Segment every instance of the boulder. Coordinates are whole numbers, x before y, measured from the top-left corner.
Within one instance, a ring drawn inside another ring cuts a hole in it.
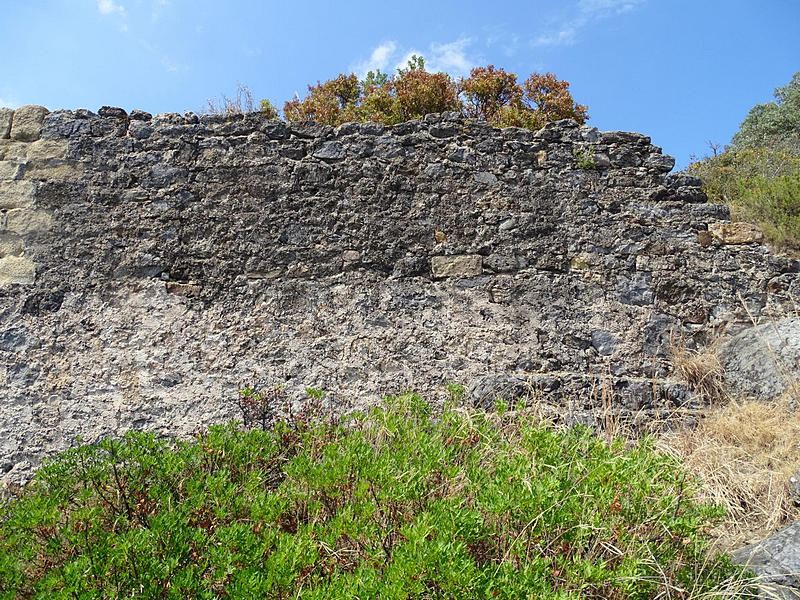
[[[733,562],[744,566],[759,577],[759,586],[761,590],[759,597],[783,600],[800,600],[800,520],[774,533],[764,540],[736,551],[732,555]]]
[[[37,105],[27,105],[19,108],[14,112],[10,135],[11,139],[19,141],[34,141],[39,139],[44,119],[49,112],[47,108]]]
[[[9,138],[10,133],[11,129],[14,111],[8,108],[0,108],[0,139],[5,139]]]
[[[789,391],[797,388],[800,381],[798,377],[800,361],[800,317],[790,317],[774,322],[766,323],[743,331],[723,343],[718,351],[718,355],[723,371],[724,380],[729,392],[736,396],[745,396],[766,401],[772,400]]]

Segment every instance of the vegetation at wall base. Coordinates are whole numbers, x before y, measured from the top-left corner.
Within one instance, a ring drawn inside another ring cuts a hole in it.
[[[70,450],[43,467],[26,491],[0,509],[0,598],[451,598],[694,598],[721,593],[742,575],[723,558],[707,554],[708,531],[720,514],[719,508],[695,502],[696,484],[675,459],[654,452],[650,439],[628,447],[621,442],[606,443],[585,427],[560,432],[542,426],[524,410],[484,412],[449,407],[434,416],[429,406],[414,394],[387,399],[384,405],[340,419],[315,420],[305,415],[279,421],[264,430],[220,425],[185,443],[139,432]]]

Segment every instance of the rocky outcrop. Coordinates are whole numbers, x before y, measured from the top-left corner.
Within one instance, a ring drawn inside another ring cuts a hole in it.
[[[285,383],[290,394],[301,395],[305,386],[326,389],[330,403],[341,408],[375,401],[382,395],[415,389],[433,400],[444,397],[446,382],[463,382],[479,403],[521,388],[544,392],[570,418],[591,423],[598,406],[642,417],[698,409],[698,400],[670,379],[670,334],[700,345],[713,330],[735,331],[755,317],[781,314],[798,285],[798,262],[771,254],[753,238],[729,232],[727,207],[706,203],[697,179],[669,172],[675,162],[641,134],[601,131],[562,120],[536,132],[512,128],[500,130],[450,112],[386,128],[377,123],[347,123],[335,129],[319,124],[267,120],[256,114],[234,117],[133,113],[113,109],[43,112],[27,106],[0,118],[0,360],[0,471],[9,480],[22,481],[43,455],[74,443],[139,427],[182,436],[201,426],[238,416],[232,401],[238,386],[256,381]]]
[[[722,366],[725,382],[734,397],[749,397],[759,400],[773,400],[786,393],[795,393],[800,391],[800,319],[794,316],[767,322],[744,330],[723,343],[717,352]]]
[[[800,600],[800,520],[784,528],[758,543],[746,547],[731,555],[735,563],[745,566],[758,577],[760,591],[759,598],[782,600]]]

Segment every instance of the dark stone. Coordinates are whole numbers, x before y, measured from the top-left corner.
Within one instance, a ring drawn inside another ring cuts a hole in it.
[[[745,566],[759,578],[758,583],[764,598],[775,598],[781,600],[800,600],[800,521],[797,521],[758,543],[750,545],[735,552],[731,556],[735,563]]]
[[[136,109],[130,112],[130,119],[134,121],[150,121],[152,118],[152,114],[148,112]]]
[[[497,401],[502,399],[511,404],[519,398],[524,398],[532,394],[533,389],[529,382],[522,378],[508,375],[496,374],[491,374],[475,378],[467,388],[467,393],[473,406],[485,409],[492,409]]]
[[[98,114],[101,117],[108,117],[122,119],[128,119],[128,114],[124,109],[117,107],[104,106],[99,109]]]
[[[43,291],[41,292],[36,292],[28,296],[24,302],[22,310],[23,314],[27,314],[37,316],[41,316],[45,314],[56,312],[60,309],[64,298],[64,292],[60,291]]]
[[[591,344],[599,354],[605,356],[613,354],[617,345],[617,340],[610,332],[602,330],[594,330],[591,334]]]

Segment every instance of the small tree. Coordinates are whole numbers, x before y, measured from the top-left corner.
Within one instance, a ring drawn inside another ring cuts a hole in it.
[[[507,73],[502,68],[496,69],[493,64],[486,67],[475,68],[471,70],[470,77],[460,82],[461,91],[465,98],[464,109],[466,116],[494,122],[498,121],[501,111],[511,106],[520,107],[524,90],[517,84],[517,76],[512,73]]]
[[[284,114],[288,120],[312,120],[331,125],[337,125],[346,121],[355,119],[357,105],[361,94],[361,90],[358,79],[354,74],[347,75],[341,74],[335,79],[329,80],[323,83],[318,82],[316,86],[308,86],[309,95],[303,100],[296,98],[284,104]]]
[[[800,72],[794,74],[788,85],[776,88],[774,94],[776,101],[757,105],[750,110],[748,116],[742,123],[739,130],[733,137],[732,142],[735,150],[765,146],[775,146],[800,155]]]

